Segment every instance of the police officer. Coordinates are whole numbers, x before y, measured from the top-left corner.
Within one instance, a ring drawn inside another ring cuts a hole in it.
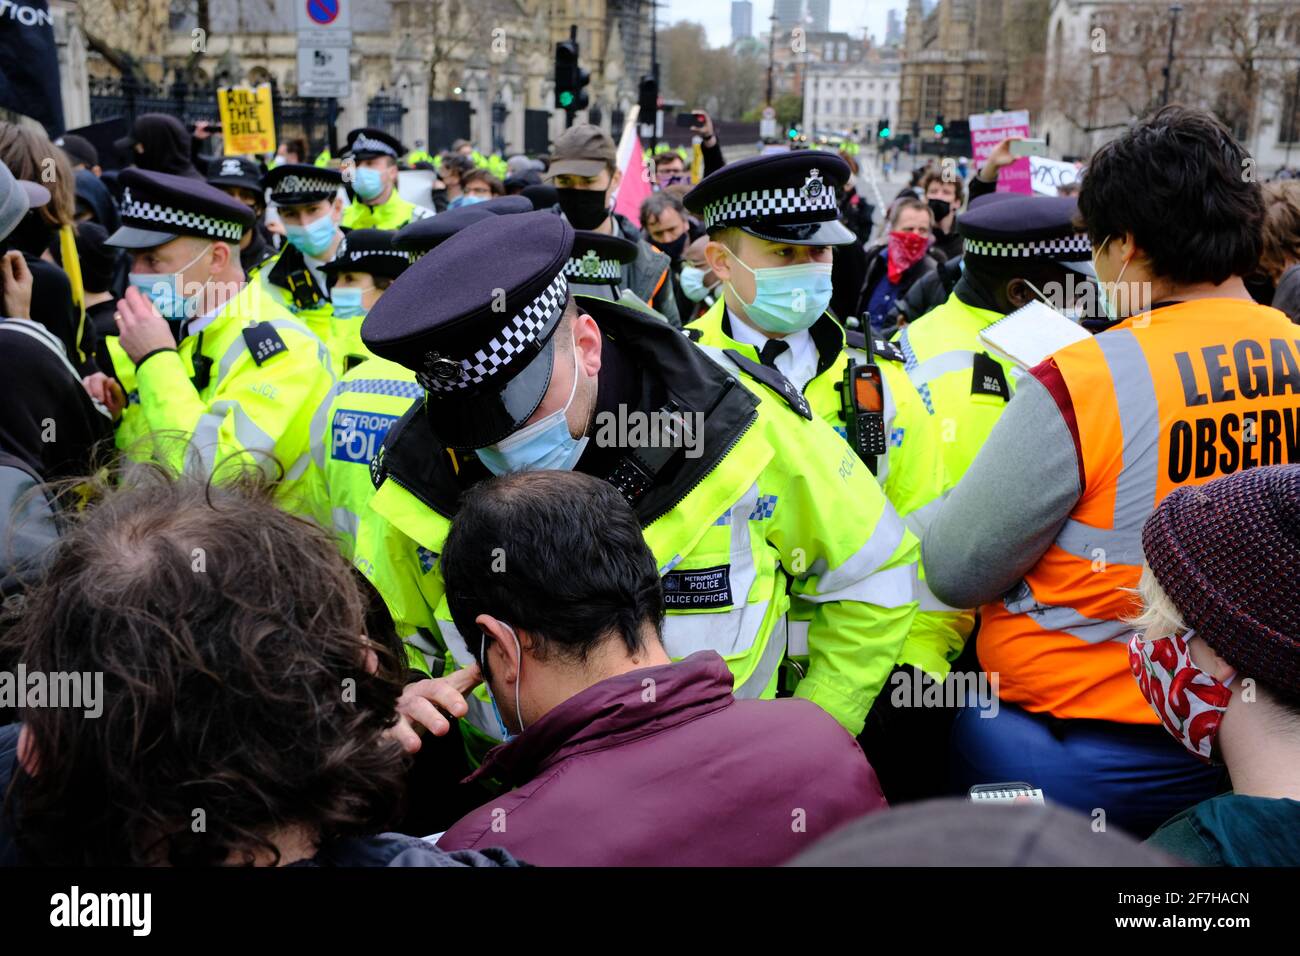
[[[382,130],[366,127],[349,131],[343,159],[353,165],[351,186],[356,198],[344,214],[343,225],[348,228],[371,228],[398,230],[413,220],[431,217],[432,211],[403,199],[398,192],[398,158],[407,152],[399,140]]]
[[[240,239],[240,260],[246,279],[250,280],[255,277],[261,265],[274,256],[275,250],[265,229],[263,218],[266,210],[265,190],[262,185],[262,171],[258,163],[241,156],[215,158],[209,165],[207,182],[248,206],[253,211],[255,218],[253,226]]]
[[[269,171],[262,181],[284,224],[287,244],[272,263],[263,265],[260,276],[265,286],[285,307],[324,341],[330,343],[333,338],[333,314],[323,266],[334,257],[345,235],[339,224],[343,210],[343,200],[339,193],[343,178],[337,170],[304,164],[284,164]]]
[[[703,346],[733,354],[751,376],[777,390],[800,393],[815,416],[849,439],[904,521],[918,535],[949,487],[932,421],[904,369],[901,351],[887,341],[845,329],[826,308],[831,295],[832,247],[857,241],[854,233],[838,221],[837,190],[849,179],[849,166],[839,157],[821,152],[803,151],[755,157],[734,163],[708,176],[684,198],[688,209],[703,219],[710,239],[704,253],[710,270],[723,282],[723,294],[701,318],[687,326],[686,333]],[[945,772],[944,729],[933,711],[912,708],[870,722],[864,744],[889,798],[941,790]],[[920,609],[896,662],[910,681],[943,680],[974,626],[974,614],[939,603],[924,586],[922,577]],[[881,694],[872,715],[889,706],[890,694]],[[850,362],[861,372],[845,383]],[[832,469],[838,460],[828,458],[821,466]]]
[[[1089,297],[1093,279],[1088,238],[1073,225],[1078,203],[1072,198],[999,195],[976,201],[957,223],[965,242],[964,271],[948,300],[907,327],[897,337],[908,374],[939,429],[945,464],[951,482],[960,481],[1009,401],[1016,385],[1012,364],[990,354],[979,338],[982,329],[1035,299],[1050,295],[1063,309]]]
[[[383,230],[360,229],[348,232],[338,246],[335,257],[322,267],[329,290],[332,315],[332,335],[330,345],[340,366],[346,370],[369,356],[360,339],[361,320],[383,293],[411,262],[411,254],[393,247],[394,232]]]
[[[818,703],[856,734],[906,635],[916,609],[916,542],[865,469],[829,427],[808,427],[797,410],[770,393],[751,391],[670,326],[641,312],[594,297],[570,298],[564,268],[572,253],[573,231],[563,218],[541,212],[485,219],[463,230],[410,267],[366,318],[362,339],[373,352],[412,368],[425,394],[390,431],[372,468],[376,491],[360,524],[355,562],[375,585],[404,629],[414,627],[435,673],[472,662],[467,640],[451,622],[436,561],[462,490],[493,475],[540,468],[576,469],[610,480],[636,509],[661,568],[668,607],[664,646],[676,657],[711,648],[728,660],[740,697],[773,696],[786,646],[785,614],[791,604],[810,605],[809,669],[794,693]],[[467,719],[482,744],[503,735],[485,695],[473,697]],[[837,466],[809,472],[807,461],[836,460]]]
[[[232,457],[242,458],[231,467],[252,463],[278,475],[283,470],[280,492],[285,507],[324,521],[323,463],[312,447],[312,419],[335,381],[326,345],[279,307],[258,282],[245,283],[236,250],[240,235],[252,225],[252,210],[213,187],[184,177],[129,168],[120,174],[122,226],[108,241],[132,253],[130,285],[115,315],[120,335],[107,339],[113,380],[99,373],[88,382],[91,392],[120,414],[115,442],[130,458],[161,460],[177,469],[211,475]]]
[[[331,394],[323,421],[327,423],[325,470],[332,525],[345,557],[353,557],[359,520],[375,490],[370,478],[369,466],[390,428],[424,393],[410,369],[374,355],[356,339],[365,359],[347,370]],[[392,253],[374,268],[404,269],[402,258],[409,264],[469,225],[492,216],[531,211],[533,206],[521,197],[505,197],[461,208],[413,222],[396,234],[372,230],[357,230],[348,234],[345,249],[359,236],[388,236]],[[368,304],[362,299],[367,311],[378,301],[379,293],[367,294],[375,296]]]

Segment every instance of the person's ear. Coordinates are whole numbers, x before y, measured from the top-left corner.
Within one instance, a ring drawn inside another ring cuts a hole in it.
[[[331,215],[332,219],[336,224],[341,221],[343,210],[343,197],[336,195],[333,200],[331,207]]]
[[[1009,302],[1014,308],[1019,308],[1036,298],[1026,281],[1020,278],[1014,278],[1006,285],[1006,295]]]
[[[600,370],[602,354],[602,339],[599,327],[590,315],[580,311],[573,321],[574,341],[582,368],[587,377],[595,377]]]
[[[496,679],[506,683],[514,683],[519,677],[521,647],[516,641],[509,627],[503,622],[488,614],[480,614],[474,621],[486,638],[484,656],[488,661],[486,670]]]
[[[729,280],[731,276],[731,270],[730,249],[720,241],[710,240],[705,247],[705,258],[710,271],[721,281]]]
[[[20,726],[17,743],[16,758],[19,766],[29,777],[37,777],[39,770],[39,755],[29,727],[25,724]]]
[[[621,182],[621,170],[615,169],[612,173],[609,187],[608,187],[607,192],[611,194],[616,190]]]
[[[1193,661],[1200,669],[1222,683],[1232,678],[1236,672],[1236,668],[1218,654],[1210,644],[1194,634],[1187,640],[1189,652]]]
[[[213,247],[211,269],[211,275],[218,275],[225,271],[229,265],[231,260],[230,246],[223,242],[214,242]]]

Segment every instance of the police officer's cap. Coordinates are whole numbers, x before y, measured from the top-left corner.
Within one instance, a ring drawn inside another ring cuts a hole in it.
[[[122,171],[117,179],[123,191],[120,206],[121,227],[107,240],[109,245],[132,249],[150,248],[161,245],[183,235],[236,243],[255,220],[253,210],[215,187],[188,177],[143,170],[132,167]]]
[[[635,261],[639,247],[625,238],[586,230],[577,230],[575,234],[574,242],[570,257],[565,266],[565,275],[571,283],[586,284],[608,284],[622,280],[622,265]]]
[[[347,136],[347,143],[343,154],[357,161],[362,161],[380,156],[391,156],[395,161],[408,152],[399,140],[383,130],[369,127],[350,130]]]
[[[573,229],[563,218],[544,211],[489,217],[465,228],[420,259],[396,281],[363,320],[362,340],[373,353],[411,369],[427,393],[428,418],[437,438],[451,448],[476,448],[497,442],[521,427],[538,408],[549,386],[555,349],[553,334],[562,317],[569,290],[563,271],[573,245]]]
[[[413,260],[408,252],[394,248],[392,242],[395,233],[391,230],[357,229],[345,233],[334,258],[321,267],[331,285],[340,272],[358,272],[384,278],[395,279],[405,271]]]
[[[301,205],[334,199],[343,181],[342,175],[338,170],[307,164],[283,164],[270,170],[263,179],[263,185],[270,190],[270,199],[279,206]]]
[[[701,218],[709,231],[735,226],[750,234],[774,242],[805,245],[838,245],[855,241],[855,234],[839,221],[837,189],[849,180],[850,168],[839,156],[821,151],[807,150],[751,157],[727,165],[705,178],[683,198],[687,209]]]
[[[397,232],[393,239],[393,247],[416,254],[426,253],[469,225],[497,215],[514,214],[533,211],[531,203],[519,196],[503,196],[483,202],[457,207],[430,217],[413,221]]]
[[[262,166],[257,162],[248,158],[239,156],[229,156],[213,159],[209,164],[207,174],[207,182],[211,185],[219,187],[234,187],[246,189],[263,196],[262,178],[263,172]]]
[[[1004,199],[979,203],[958,218],[958,231],[963,237],[963,253],[969,265],[1054,261],[1075,271],[1091,274],[1091,246],[1086,233],[1076,227],[1077,201],[1075,197],[1054,197],[1016,194]]]

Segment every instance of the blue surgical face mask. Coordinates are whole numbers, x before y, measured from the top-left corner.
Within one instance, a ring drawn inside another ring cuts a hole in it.
[[[332,217],[332,211],[328,210],[321,216],[305,225],[285,225],[286,239],[308,257],[318,258],[327,251],[335,237],[337,229]]]
[[[355,169],[353,188],[356,194],[364,200],[372,199],[380,195],[383,191],[383,182],[380,172],[376,169],[365,167]]]
[[[205,245],[196,256],[174,273],[128,273],[129,284],[140,290],[152,303],[162,317],[173,322],[179,322],[197,316],[202,294],[202,286],[194,295],[187,298],[183,295],[184,271],[194,264],[210,247]]]
[[[463,194],[451,200],[448,204],[448,209],[459,208],[463,206],[473,205],[487,201],[487,197],[478,196],[466,194]]]
[[[733,253],[731,259],[754,275],[755,295],[753,302],[747,303],[736,293],[745,307],[748,318],[762,330],[780,335],[784,335],[807,329],[819,319],[829,305],[832,293],[832,263],[811,262],[795,265],[752,269]]]
[[[588,442],[587,436],[577,439],[572,436],[567,419],[567,413],[575,398],[578,373],[576,346],[575,342],[573,383],[570,395],[563,408],[508,436],[500,442],[476,450],[477,456],[494,475],[541,470],[571,470],[581,456]]]
[[[1112,283],[1106,283],[1101,280],[1099,271],[1096,267],[1096,256],[1101,253],[1110,237],[1107,237],[1097,249],[1092,261],[1094,272],[1097,276],[1098,302],[1100,310],[1107,320],[1114,321],[1124,318],[1117,314],[1114,303],[1111,299],[1107,287],[1117,288],[1130,261],[1124,262],[1118,275]]]
[[[363,303],[364,293],[374,287],[340,287],[336,286],[331,290],[330,297],[333,308],[333,316],[338,319],[350,319],[363,316],[367,313]]]
[[[717,284],[708,287],[703,280],[708,271],[691,265],[684,265],[678,279],[684,293],[692,302],[701,302]]]

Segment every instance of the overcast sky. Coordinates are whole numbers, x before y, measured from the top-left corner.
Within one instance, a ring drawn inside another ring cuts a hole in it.
[[[667,26],[680,20],[691,20],[701,23],[706,29],[711,47],[730,43],[730,0],[661,0],[659,22],[661,26]],[[887,9],[897,9],[901,18],[906,9],[906,0],[830,0],[830,25],[832,30],[848,32],[859,37],[864,27],[880,41],[884,38]],[[753,29],[756,36],[766,31],[773,4],[772,0],[753,0]]]

